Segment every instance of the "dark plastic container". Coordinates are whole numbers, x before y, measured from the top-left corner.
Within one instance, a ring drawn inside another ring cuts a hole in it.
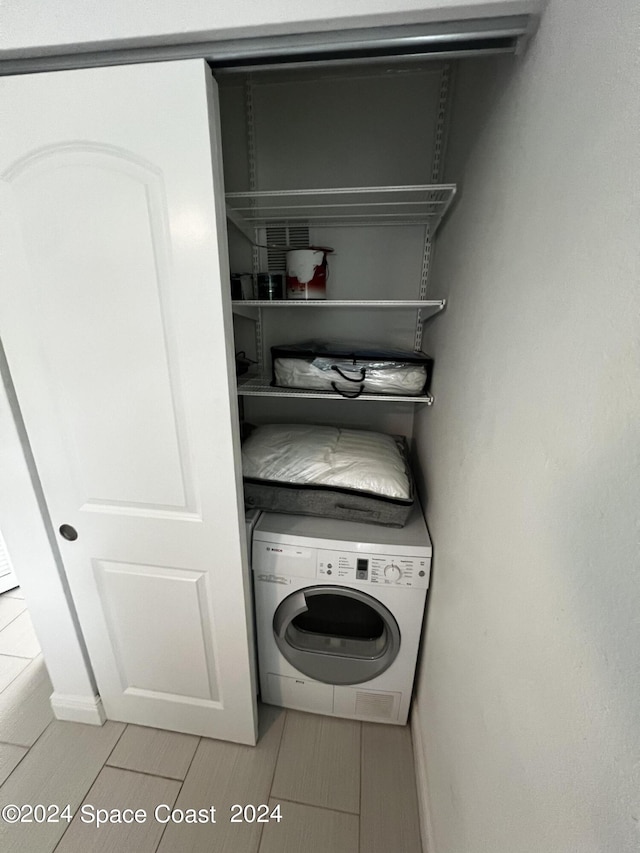
[[[257,276],[257,298],[261,300],[282,300],[284,297],[284,275],[280,273],[259,273]]]

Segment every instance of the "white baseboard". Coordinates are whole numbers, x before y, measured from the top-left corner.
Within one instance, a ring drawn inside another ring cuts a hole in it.
[[[429,794],[425,751],[419,722],[419,715],[417,703],[417,697],[414,696],[410,722],[411,728],[418,797],[421,838],[424,853],[436,853],[431,817],[431,804]]]
[[[106,716],[100,696],[59,694],[54,692],[49,699],[56,719],[60,720],[77,722],[95,725],[103,725],[106,720]]]

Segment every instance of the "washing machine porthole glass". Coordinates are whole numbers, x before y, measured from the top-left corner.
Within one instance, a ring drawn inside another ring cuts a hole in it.
[[[365,602],[334,593],[326,593],[306,596],[308,610],[295,617],[289,625],[302,632],[308,634],[324,634],[328,636],[348,638],[364,641],[374,641],[381,638],[385,630],[384,622],[380,615]]]
[[[360,591],[341,587],[319,586],[300,590],[287,597],[277,608],[273,622],[274,636],[281,653],[299,672],[317,680],[335,684],[355,684],[364,682],[382,673],[393,663],[400,649],[400,632],[396,621],[388,609],[374,598]]]

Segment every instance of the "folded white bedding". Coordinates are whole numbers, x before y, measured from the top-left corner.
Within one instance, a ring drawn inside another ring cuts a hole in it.
[[[242,451],[243,475],[248,478],[285,483],[327,486],[357,490],[390,498],[410,500],[410,484],[403,456],[394,438],[388,435],[360,430],[340,429],[332,427],[304,425],[264,425],[257,428],[244,443]]]

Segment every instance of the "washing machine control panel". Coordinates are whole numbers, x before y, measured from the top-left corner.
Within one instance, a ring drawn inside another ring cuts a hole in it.
[[[327,580],[335,579],[337,583],[348,582],[423,588],[427,588],[429,584],[430,562],[429,557],[415,557],[359,554],[347,552],[318,550],[317,576]]]

